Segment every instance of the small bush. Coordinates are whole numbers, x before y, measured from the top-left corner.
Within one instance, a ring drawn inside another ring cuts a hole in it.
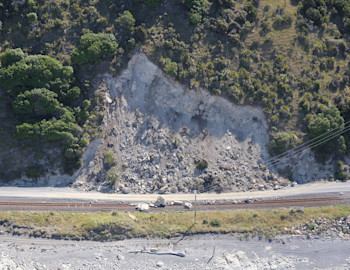
[[[115,163],[116,158],[114,152],[110,150],[105,153],[104,161],[107,165],[111,165]]]
[[[152,7],[156,7],[160,5],[163,1],[164,0],[145,0],[145,4],[146,2],[147,6]]]
[[[37,21],[37,14],[34,12],[30,12],[32,13],[28,13],[27,16],[28,21],[32,23]]]
[[[34,179],[38,179],[39,178],[45,174],[45,169],[43,167],[37,166],[26,167],[25,173],[26,177]]]
[[[210,222],[210,226],[215,227],[221,227],[221,222],[219,220],[215,219],[211,221]]]
[[[119,181],[120,177],[120,168],[116,167],[118,166],[115,166],[111,167],[108,171],[106,175],[106,179],[113,185],[114,185]]]
[[[169,75],[174,76],[172,77],[177,77],[178,71],[178,67],[176,62],[170,62],[172,61],[168,58],[163,58],[160,60],[164,67],[164,71]]]
[[[198,158],[200,159],[196,159],[195,161],[196,167],[197,170],[201,171],[205,170],[208,166],[208,162],[206,160],[202,159]]]

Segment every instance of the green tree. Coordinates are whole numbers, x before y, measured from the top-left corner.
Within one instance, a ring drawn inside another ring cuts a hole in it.
[[[121,14],[119,16],[115,21],[115,25],[118,31],[124,33],[129,36],[134,34],[135,32],[135,20],[131,12],[126,10]]]
[[[90,33],[82,36],[80,40],[80,43],[77,49],[73,51],[72,56],[72,62],[77,65],[88,64],[97,64],[109,57],[113,56],[116,52],[118,45],[116,42],[115,37],[111,35],[100,33],[98,34]]]
[[[44,88],[39,89],[34,89],[30,91],[26,91],[20,94],[16,97],[12,103],[13,108],[15,113],[26,116],[38,116],[43,117],[52,116],[59,111],[61,107],[59,102],[57,99],[58,95],[55,93]]]
[[[191,23],[192,24],[196,25],[201,22],[203,17],[207,14],[211,4],[206,0],[186,0],[185,3],[187,8],[189,9],[188,13],[189,19]]]
[[[295,147],[298,140],[298,137],[293,133],[282,132],[276,134],[271,141],[269,147],[270,153],[273,155],[278,155],[290,149]]]
[[[3,53],[0,56],[1,67],[6,67],[25,58],[26,56],[24,52],[19,48],[15,48],[17,49],[8,49]]]
[[[59,94],[64,94],[69,89],[70,83],[74,80],[72,67],[68,66],[64,66],[57,60],[48,56],[40,55],[31,55],[4,68],[0,68],[0,84],[10,92],[12,96],[15,96],[22,92],[36,88],[46,88]]]

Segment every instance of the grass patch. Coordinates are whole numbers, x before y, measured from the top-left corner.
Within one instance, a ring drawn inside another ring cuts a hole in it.
[[[186,232],[193,223],[193,212],[159,213],[134,213],[131,215],[126,212],[75,213],[63,212],[27,212],[17,211],[13,212],[5,211],[0,213],[0,223],[5,226],[8,232],[11,232],[11,228],[18,227],[26,227],[33,231],[37,231],[46,232],[43,237],[51,237],[61,239],[87,239],[100,241],[105,240],[117,240],[138,237],[172,237],[180,235]],[[274,235],[283,232],[285,227],[294,227],[308,223],[311,219],[315,219],[320,217],[332,220],[350,215],[350,206],[332,206],[328,207],[322,207],[306,208],[302,210],[285,209],[273,210],[243,210],[219,212],[197,212],[197,224],[191,229],[191,233],[241,233],[262,232],[266,235]]]

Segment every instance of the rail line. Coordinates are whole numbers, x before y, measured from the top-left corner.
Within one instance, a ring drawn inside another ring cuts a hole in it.
[[[302,207],[323,206],[337,204],[341,204],[350,205],[350,196],[326,196],[324,197],[313,197],[291,198],[266,199],[264,200],[248,200],[235,203],[231,201],[217,202],[211,203],[199,202],[197,206],[197,211],[221,211],[239,209],[270,209],[294,207]],[[41,202],[37,201],[33,202],[13,201],[0,201],[0,211],[12,210],[31,211],[70,211],[74,212],[115,211],[137,211],[134,205],[123,203],[115,203],[77,202]],[[182,205],[167,205],[166,207],[156,208],[151,207],[149,211],[151,212],[160,211],[185,211]]]

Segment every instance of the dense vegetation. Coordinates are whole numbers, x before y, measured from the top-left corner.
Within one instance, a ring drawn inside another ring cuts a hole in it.
[[[325,133],[346,128],[350,119],[350,100],[348,96],[350,85],[349,39],[350,35],[350,2],[346,0],[187,0],[183,1],[153,0],[124,1],[112,0],[68,0],[50,1],[38,0],[16,1],[4,0],[0,5],[0,46],[3,53],[1,57],[0,84],[8,94],[12,109],[18,121],[16,135],[19,140],[39,140],[60,142],[65,159],[74,161],[71,169],[78,167],[82,148],[93,134],[89,129],[97,129],[93,124],[98,95],[94,95],[89,82],[98,71],[120,71],[135,48],[140,48],[167,73],[192,88],[205,87],[214,94],[224,96],[238,104],[252,104],[262,107],[269,121],[271,137],[271,153],[276,155],[310,139],[321,138]],[[345,133],[315,148],[319,160],[324,161],[329,159],[342,160],[350,148],[350,137]]]

